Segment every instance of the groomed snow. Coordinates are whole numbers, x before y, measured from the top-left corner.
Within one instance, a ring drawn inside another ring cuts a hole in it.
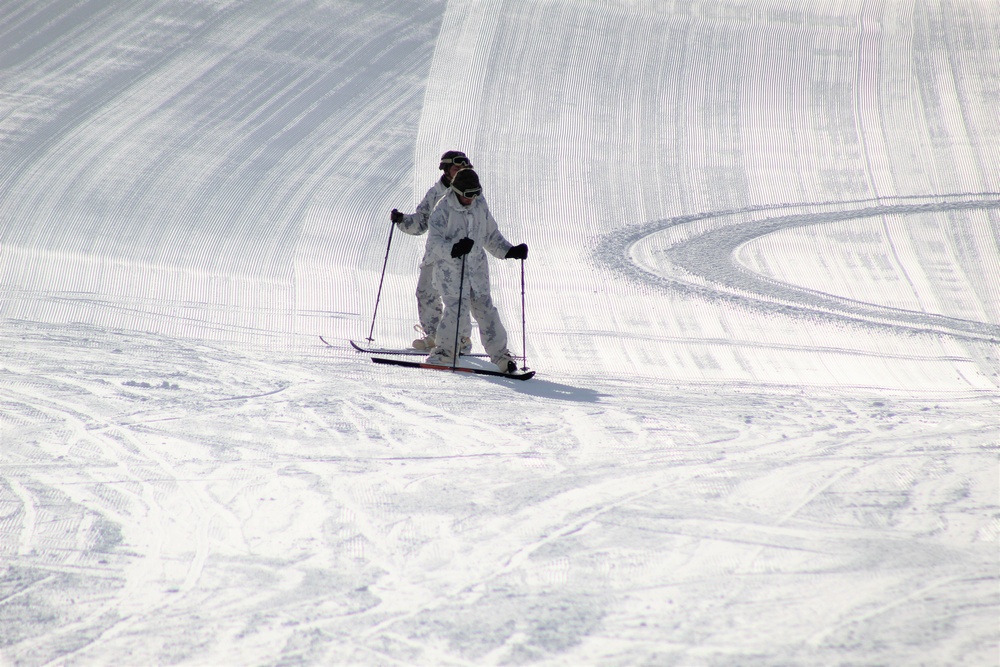
[[[1000,665],[1000,12],[991,1],[597,0],[149,0],[127,3],[41,0],[0,3],[0,665],[682,665],[687,666]],[[527,382],[377,366],[348,346],[352,338],[402,346],[413,338],[415,282],[424,239],[389,234],[389,209],[412,210],[437,175],[437,156],[454,147],[470,153],[506,238],[529,244],[523,313],[519,262],[491,261],[494,294],[515,349],[538,374]]]

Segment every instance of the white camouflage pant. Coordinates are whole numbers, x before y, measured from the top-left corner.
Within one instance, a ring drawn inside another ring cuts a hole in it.
[[[434,266],[430,264],[421,264],[415,294],[417,301],[418,318],[421,327],[426,335],[435,337],[443,309],[442,299],[440,293],[435,287],[433,283]]]
[[[462,261],[457,259],[436,263],[433,273],[433,282],[443,301],[443,309],[437,329],[435,353],[454,358],[457,324],[459,337],[471,337],[470,313],[478,323],[481,343],[493,360],[507,352],[507,333],[500,319],[499,313],[491,299],[488,269],[480,271],[468,271],[462,280]],[[457,322],[456,313],[461,306],[461,323]],[[459,294],[460,283],[462,287],[461,300]]]
[[[440,290],[434,283],[434,264],[421,264],[415,294],[417,301],[417,306],[419,323],[425,334],[437,340],[437,334],[443,311],[443,302]],[[465,308],[462,317],[465,322],[467,333],[462,334],[468,338],[468,332],[471,328],[471,322],[468,308]]]

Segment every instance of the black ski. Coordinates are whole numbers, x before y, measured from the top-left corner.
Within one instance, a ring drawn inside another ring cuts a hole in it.
[[[498,370],[494,370],[456,366],[439,365],[395,359],[391,359],[376,357],[371,357],[374,363],[381,364],[394,365],[415,368],[459,372],[500,377],[521,380],[527,380],[531,378],[535,375],[535,371],[521,371],[513,373],[504,373]]]
[[[362,353],[371,354],[385,354],[415,356],[426,356],[431,353],[428,351],[423,351],[412,348],[402,348],[398,349],[394,348],[365,347],[352,340],[350,342],[355,350]],[[483,353],[471,353],[459,355],[465,357],[488,358],[488,355]],[[320,337],[323,342],[329,345],[331,344]]]

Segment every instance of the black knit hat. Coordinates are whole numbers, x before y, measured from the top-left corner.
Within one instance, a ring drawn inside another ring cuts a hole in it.
[[[445,171],[454,164],[469,168],[473,167],[472,166],[471,162],[464,152],[452,150],[448,150],[442,155],[439,167],[440,170]]]
[[[471,168],[460,170],[454,177],[451,187],[457,194],[467,198],[472,198],[482,194],[482,188],[477,173]]]

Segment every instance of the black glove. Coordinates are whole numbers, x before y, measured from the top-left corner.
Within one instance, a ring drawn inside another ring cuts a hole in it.
[[[473,248],[474,242],[471,238],[465,237],[454,244],[451,251],[451,255],[454,259],[468,254],[471,250]]]
[[[404,218],[404,214],[394,208],[390,214],[390,218],[393,223],[397,223],[402,222]]]
[[[527,258],[528,254],[528,246],[523,243],[509,249],[505,255],[505,259],[519,259],[523,260]]]

